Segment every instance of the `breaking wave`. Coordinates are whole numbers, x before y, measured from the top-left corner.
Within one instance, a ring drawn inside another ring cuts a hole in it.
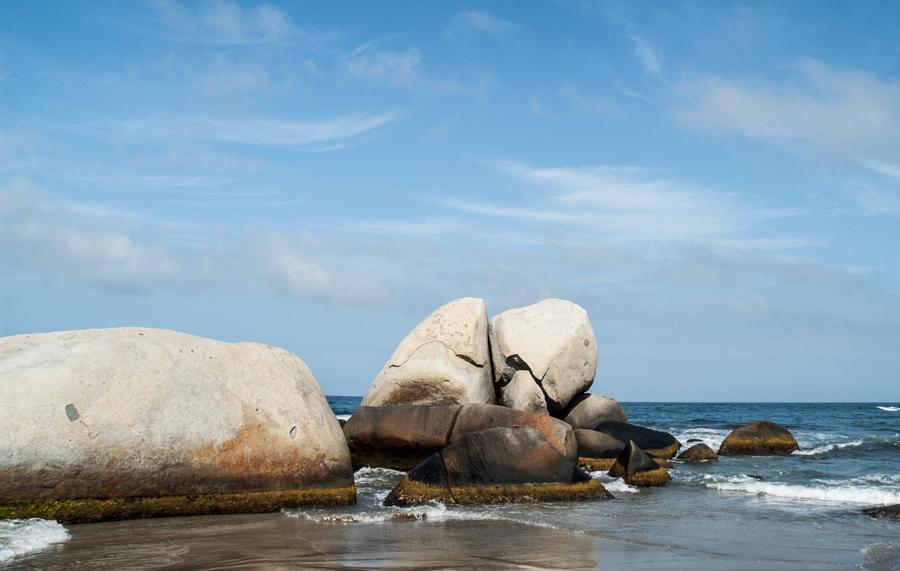
[[[65,542],[70,538],[69,533],[64,526],[54,521],[39,519],[28,519],[24,520],[16,520],[0,521],[0,564],[15,557],[29,554],[46,548],[54,544]]]
[[[720,491],[743,493],[778,499],[864,505],[883,505],[900,503],[900,491],[881,487],[844,485],[850,481],[836,481],[829,483],[819,481],[822,485],[812,486],[759,481],[748,476],[739,476],[722,479],[713,476],[705,478],[711,480],[704,485],[708,488]]]
[[[883,411],[888,412],[900,412],[900,407],[894,406],[877,406],[876,408]]]

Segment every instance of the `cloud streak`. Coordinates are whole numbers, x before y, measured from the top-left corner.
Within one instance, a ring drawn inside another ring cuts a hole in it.
[[[714,192],[665,176],[653,169],[606,166],[538,168],[513,162],[492,163],[495,169],[539,192],[526,207],[528,200],[520,200],[513,206],[457,198],[443,201],[446,206],[474,214],[527,221],[564,224],[590,227],[590,232],[617,241],[705,240],[710,241],[732,240],[744,236],[753,226],[790,213],[747,206],[732,195]]]
[[[682,83],[678,88],[679,101],[674,110],[675,117],[689,127],[717,133],[730,133],[765,141],[790,149],[801,149],[843,158],[883,175],[895,177],[900,173],[900,80],[881,77],[859,69],[836,68],[812,59],[803,59],[788,67],[789,76],[786,81],[754,81],[713,76],[708,76]]]

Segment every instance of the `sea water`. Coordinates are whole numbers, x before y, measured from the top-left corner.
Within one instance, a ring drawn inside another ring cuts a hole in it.
[[[391,566],[403,552],[420,558],[426,546],[406,543],[449,541],[448,567],[469,549],[500,549],[498,558],[479,566],[507,567],[517,557],[553,556],[550,566],[573,568],[572,561],[582,561],[586,567],[677,569],[900,569],[900,522],[869,518],[861,513],[862,508],[900,502],[900,405],[896,403],[803,404],[791,403],[623,403],[631,422],[674,433],[686,447],[700,440],[715,449],[733,427],[754,420],[770,420],[791,429],[803,449],[787,457],[722,457],[718,462],[699,464],[677,463],[665,488],[638,489],[600,473],[593,473],[617,498],[607,501],[451,507],[437,502],[410,508],[383,507],[381,502],[403,473],[391,470],[365,467],[357,471],[358,503],[351,507],[291,509],[269,516],[227,516],[67,526],[40,520],[4,522],[0,526],[0,564],[23,568],[62,568],[87,562],[98,568],[142,568],[183,564],[191,556],[203,558],[200,566],[252,560],[262,566],[293,560],[296,566],[333,564],[305,557],[325,557],[327,539],[341,538],[333,554],[344,566]],[[336,416],[347,418],[359,404],[359,397],[328,397]],[[544,540],[550,546],[563,543],[578,556],[567,562],[552,553],[538,553]],[[520,541],[503,548],[506,534],[520,536],[528,529],[531,553]],[[253,556],[227,557],[245,538]],[[320,538],[313,556],[304,552],[312,536]],[[381,560],[366,559],[381,548]],[[358,558],[345,555],[356,550]]]
[[[631,422],[673,433],[685,447],[703,441],[715,450],[734,427],[755,420],[769,420],[791,429],[802,449],[787,457],[723,457],[717,462],[697,464],[676,463],[671,482],[662,489],[637,489],[598,472],[593,473],[619,501],[566,504],[564,508],[550,504],[455,508],[452,514],[440,513],[440,517],[463,517],[454,512],[468,513],[472,517],[501,517],[619,540],[666,546],[674,553],[707,553],[710,560],[757,557],[786,568],[865,564],[874,569],[900,568],[900,522],[873,519],[860,514],[864,507],[900,503],[900,407],[895,403],[622,403]],[[330,397],[336,415],[351,415],[360,400],[352,397]],[[373,487],[372,500],[381,498],[393,480],[383,471],[383,485]],[[385,511],[373,504],[365,517],[376,517]],[[373,479],[373,472],[365,472],[365,479]]]

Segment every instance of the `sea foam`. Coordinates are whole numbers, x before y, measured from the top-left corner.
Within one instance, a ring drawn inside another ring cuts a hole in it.
[[[0,521],[0,563],[7,561],[15,557],[29,554],[46,548],[54,544],[65,542],[70,538],[69,533],[65,527],[55,521],[51,521],[40,519],[28,519],[24,520],[14,520]]]
[[[900,491],[882,488],[866,486],[847,486],[821,485],[813,486],[767,482],[762,482],[746,476],[737,476],[721,481],[715,481],[705,484],[709,488],[721,491],[751,494],[762,497],[768,497],[776,499],[823,502],[828,503],[846,503],[862,505],[883,505],[900,503]]]
[[[861,446],[865,443],[862,439],[846,442],[842,442],[826,444],[824,445],[809,449],[803,449],[793,452],[793,454],[798,455],[812,456],[824,454],[837,450]]]
[[[876,408],[883,411],[888,412],[900,412],[900,407],[894,406],[877,406]]]

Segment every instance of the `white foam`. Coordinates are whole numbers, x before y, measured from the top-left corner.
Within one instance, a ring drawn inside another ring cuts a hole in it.
[[[855,441],[834,443],[827,444],[810,449],[801,449],[792,453],[796,455],[806,455],[808,456],[824,454],[835,450],[860,446],[864,443],[863,440],[853,440]]]
[[[397,479],[402,477],[406,473],[388,468],[372,467],[367,466],[358,469],[354,474],[354,479],[357,485],[363,485],[373,483],[379,483],[386,479]]]
[[[615,493],[639,493],[640,489],[636,487],[626,484],[623,479],[609,477],[607,472],[603,471],[588,471],[587,473],[593,478],[597,480],[609,491]]]
[[[709,488],[723,491],[745,493],[765,497],[790,500],[823,502],[828,503],[849,503],[863,505],[883,505],[900,503],[900,491],[882,488],[861,486],[808,486],[766,482],[759,481],[746,476],[731,477],[724,481],[715,481],[705,484]]]
[[[15,557],[24,555],[44,549],[54,544],[65,542],[69,539],[69,532],[60,524],[55,521],[36,519],[28,519],[26,520],[14,520],[0,521],[0,563],[7,561]]]
[[[883,411],[888,412],[900,412],[900,407],[894,406],[877,406],[876,408]]]
[[[349,420],[352,415],[348,414],[338,414],[340,415],[336,415],[336,418],[340,420]]]
[[[722,441],[727,437],[730,432],[729,430],[708,428],[691,428],[675,434],[676,438],[686,447],[690,447],[698,442],[687,442],[693,439],[699,440],[714,449],[718,449]]]

